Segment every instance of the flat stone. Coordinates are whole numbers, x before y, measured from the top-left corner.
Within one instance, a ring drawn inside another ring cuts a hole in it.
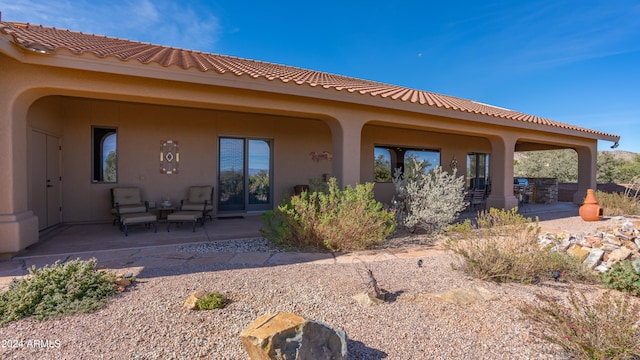
[[[611,252],[620,248],[621,247],[616,245],[610,244],[604,244],[602,247],[603,250],[607,252]]]
[[[478,286],[473,288],[460,288],[441,293],[427,294],[423,294],[425,297],[435,299],[440,301],[452,303],[458,305],[466,305],[484,301],[488,301],[495,300],[497,297],[483,287]]]
[[[574,244],[567,250],[567,253],[572,255],[576,257],[582,261],[584,261],[590,253],[591,249],[586,249],[578,245]]]
[[[599,263],[603,257],[604,253],[604,251],[600,249],[596,248],[592,248],[583,263],[591,269],[594,269]]]
[[[601,264],[597,266],[593,269],[599,271],[601,273],[603,273],[609,270],[610,268],[602,264]]]
[[[632,252],[628,249],[624,247],[622,247],[611,252],[608,257],[608,262],[613,263],[628,259]]]
[[[374,294],[366,292],[364,292],[353,296],[352,298],[358,302],[360,304],[365,307],[367,307],[384,303],[385,302],[381,299],[377,298]]]
[[[569,238],[567,238],[565,239],[557,245],[556,250],[559,252],[566,252],[568,248],[572,245],[572,243]]]

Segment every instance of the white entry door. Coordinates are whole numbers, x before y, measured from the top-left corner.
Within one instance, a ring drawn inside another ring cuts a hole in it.
[[[61,143],[59,138],[36,131],[32,131],[32,151],[31,156],[32,184],[31,184],[33,212],[38,217],[40,230],[56,225],[61,222],[61,173],[60,169],[61,149]]]

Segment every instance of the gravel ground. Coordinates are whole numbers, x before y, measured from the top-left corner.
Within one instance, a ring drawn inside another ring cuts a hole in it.
[[[177,267],[143,271],[134,286],[119,294],[103,309],[91,314],[76,315],[42,322],[28,319],[10,323],[0,329],[2,344],[0,358],[34,359],[248,359],[239,339],[239,333],[261,314],[277,312],[293,312],[343,330],[347,333],[350,359],[565,359],[569,357],[558,346],[543,342],[530,334],[531,326],[523,320],[516,306],[522,301],[533,302],[535,293],[566,295],[569,285],[562,283],[547,283],[535,286],[498,285],[469,278],[451,268],[452,257],[444,252],[435,252],[418,268],[415,259],[398,259],[370,262],[370,266],[381,287],[392,293],[391,300],[385,304],[364,308],[350,297],[366,289],[362,264],[299,264],[269,267],[239,268],[224,266]],[[496,300],[461,306],[425,298],[418,295],[480,285],[496,295]],[[225,309],[209,311],[188,311],[181,306],[190,293],[200,289],[220,292],[232,301]],[[255,248],[271,251],[263,241],[255,240],[220,242],[215,245],[187,248],[182,251],[249,251]],[[573,232],[594,231],[595,225],[584,222],[578,217],[540,224],[544,228],[558,228]],[[610,219],[596,226],[618,220]],[[417,241],[403,239],[412,245]]]

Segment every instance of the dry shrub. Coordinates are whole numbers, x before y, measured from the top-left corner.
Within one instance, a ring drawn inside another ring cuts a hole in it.
[[[553,252],[546,248],[541,248],[538,242],[540,228],[536,223],[531,225],[531,220],[518,214],[516,209],[508,210],[493,209],[479,213],[475,224],[468,220],[463,223],[449,227],[448,238],[445,242],[445,248],[458,256],[457,263],[453,264],[454,268],[459,269],[476,278],[498,282],[536,283],[545,279],[551,279],[554,272],[561,272],[567,277],[586,281],[593,278],[585,267],[580,264],[578,260],[570,256]]]
[[[631,196],[631,194],[627,192],[623,193],[608,193],[598,190],[595,194],[599,204],[604,210],[604,216],[615,216],[636,215],[640,214],[640,199],[636,196]]]
[[[584,293],[573,288],[570,293],[566,302],[561,299],[549,296],[537,295],[537,301],[533,303],[521,303],[520,310],[526,318],[536,324],[532,333],[543,339],[559,345],[573,357],[583,359],[640,359],[640,303],[629,296],[615,292],[607,291],[591,301],[587,299]]]

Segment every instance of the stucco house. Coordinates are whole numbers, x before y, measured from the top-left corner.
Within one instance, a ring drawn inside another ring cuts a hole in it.
[[[60,223],[86,223],[112,221],[110,189],[116,186],[135,186],[141,188],[145,199],[154,201],[183,199],[189,186],[211,184],[215,189],[215,215],[258,212],[272,208],[298,184],[308,184],[310,179],[334,176],[343,185],[374,181],[374,159],[379,156],[395,169],[409,153],[466,176],[469,186],[489,186],[487,206],[511,208],[518,204],[513,192],[513,152],[532,150],[574,148],[579,157],[579,190],[574,200],[579,203],[588,189],[596,185],[596,160],[598,139],[618,143],[619,136],[592,130],[455,97],[300,68],[106,37],[35,25],[0,21],[0,169],[0,253],[14,253],[39,240],[39,232]],[[374,194],[380,201],[389,201],[394,193],[392,182],[377,181]]]

